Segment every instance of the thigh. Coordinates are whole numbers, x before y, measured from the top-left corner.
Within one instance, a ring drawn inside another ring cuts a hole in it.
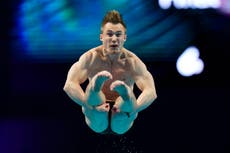
[[[111,128],[113,131],[114,132],[119,134],[123,134],[129,130],[132,126],[138,114],[138,113],[129,114],[124,112],[112,112],[111,121]]]
[[[98,110],[94,108],[95,109],[90,109],[83,107],[82,106],[82,111],[85,116],[85,120],[87,125],[94,131],[98,133],[102,132],[108,128],[108,112],[104,112],[98,111]]]

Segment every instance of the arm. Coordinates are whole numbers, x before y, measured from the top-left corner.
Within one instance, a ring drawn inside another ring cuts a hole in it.
[[[63,90],[64,88],[64,90],[71,99],[76,103],[83,107],[88,106],[86,103],[85,94],[83,90],[80,85],[82,83],[86,81],[87,80],[88,72],[87,68],[86,67],[86,62],[90,60],[90,54],[88,53],[84,54],[83,54],[77,62],[73,64],[68,73],[66,82],[65,83]]]
[[[147,108],[157,97],[155,86],[153,78],[151,74],[147,69],[143,62],[142,62],[138,59],[136,59],[135,65],[136,69],[135,82],[138,88],[142,91],[137,100],[136,112],[139,112]]]

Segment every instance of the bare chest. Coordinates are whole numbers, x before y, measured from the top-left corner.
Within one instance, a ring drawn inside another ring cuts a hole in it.
[[[113,79],[112,80],[108,80],[107,83],[110,83],[116,80],[124,81],[127,85],[132,85],[133,81],[132,72],[131,66],[124,61],[120,61],[115,63],[111,63],[106,61],[98,61],[97,63],[96,61],[90,71],[90,78],[91,78],[99,72],[103,71],[107,71],[111,73],[113,77]]]
[[[106,61],[96,61],[98,62],[94,63],[93,67],[91,68],[89,77],[91,78],[97,74],[99,72],[103,71],[107,71],[111,73],[113,78],[111,80],[107,80],[104,84],[102,89],[105,94],[106,98],[111,100],[115,100],[119,95],[115,92],[110,90],[110,86],[114,81],[119,80],[124,82],[131,88],[133,88],[134,82],[134,80],[132,74],[132,69],[130,65],[124,61],[119,61],[115,63],[111,63]]]

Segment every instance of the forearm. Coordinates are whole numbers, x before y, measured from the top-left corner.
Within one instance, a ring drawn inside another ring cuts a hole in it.
[[[64,90],[67,94],[73,101],[81,106],[86,106],[87,104],[86,105],[85,95],[84,91],[82,89],[79,84],[68,83],[68,85],[67,83],[64,87]]]
[[[143,91],[139,96],[137,100],[136,111],[137,112],[139,112],[145,109],[152,104],[152,103],[157,97],[156,93],[154,91],[150,90],[147,90],[147,89]]]

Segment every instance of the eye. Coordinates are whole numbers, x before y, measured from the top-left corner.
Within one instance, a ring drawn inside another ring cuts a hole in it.
[[[119,37],[123,34],[119,33],[115,35],[117,36],[118,37]]]
[[[108,36],[111,37],[113,36],[113,33],[107,33]]]
[[[117,33],[116,31],[116,36],[119,37],[123,34],[121,33],[123,32],[119,31]]]

